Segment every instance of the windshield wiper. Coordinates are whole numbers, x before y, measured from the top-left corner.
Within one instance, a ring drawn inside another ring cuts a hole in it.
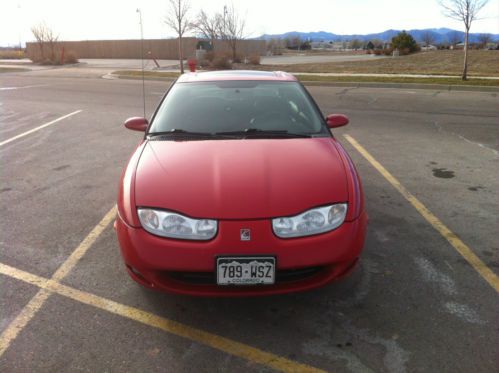
[[[212,133],[202,132],[193,132],[181,129],[180,129],[175,128],[168,131],[154,132],[147,135],[148,137],[165,136],[174,135],[195,136],[210,137],[214,135]]]
[[[232,136],[241,136],[246,138],[251,137],[273,137],[296,138],[309,138],[312,136],[308,134],[290,132],[286,130],[266,130],[255,128],[246,128],[245,130],[239,131],[217,132],[216,135],[220,135],[225,136],[229,135]]]

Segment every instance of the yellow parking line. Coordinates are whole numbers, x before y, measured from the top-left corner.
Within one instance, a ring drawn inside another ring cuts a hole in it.
[[[324,372],[323,370],[299,363],[239,342],[167,319],[134,307],[127,306],[105,298],[64,285],[56,281],[38,276],[4,264],[0,263],[0,274],[40,287],[43,292],[56,293],[79,302],[138,322],[193,341],[241,358],[284,372],[294,372],[315,373]]]
[[[424,205],[411,193],[391,174],[363,147],[350,135],[345,134],[344,137],[374,168],[416,209],[430,225],[442,235],[452,246],[481,276],[495,291],[499,293],[499,278],[468,246]]]
[[[30,282],[41,288],[38,292],[22,310],[18,316],[10,323],[0,336],[0,357],[5,352],[13,341],[35,315],[52,293],[45,290],[45,282],[50,281],[31,274]],[[116,213],[116,206],[114,206],[91,231],[73,252],[70,256],[57,270],[50,280],[57,281],[61,281],[71,270],[86,252],[115,217]],[[35,280],[43,281],[38,284]]]
[[[47,127],[60,121],[76,114],[80,113],[83,110],[78,110],[58,118],[54,120],[44,124],[25,132],[8,139],[4,141],[0,142],[0,147],[18,139],[28,135],[46,127]]]
[[[6,351],[12,342],[17,336],[24,328],[34,316],[49,297],[51,294],[51,292],[41,289],[36,294],[9,325],[0,336],[0,357]]]

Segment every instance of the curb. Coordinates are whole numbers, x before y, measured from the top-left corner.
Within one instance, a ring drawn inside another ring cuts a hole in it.
[[[364,88],[381,88],[404,89],[426,89],[431,90],[454,91],[469,91],[490,92],[499,93],[499,87],[479,86],[448,85],[442,84],[407,83],[389,83],[371,82],[373,83],[365,82],[328,82],[306,81],[300,81],[307,86],[322,86],[341,87]]]
[[[343,87],[358,88],[380,88],[403,89],[421,89],[447,91],[469,91],[488,92],[499,93],[499,87],[479,86],[448,85],[442,84],[407,83],[403,83],[357,82],[336,82],[314,81],[299,81],[303,84],[307,86]],[[108,79],[119,79],[142,80],[142,76],[134,76],[122,75],[108,74],[102,77]],[[173,82],[177,78],[165,77],[156,77],[146,76],[143,80],[154,81],[166,81]]]
[[[102,78],[107,79],[119,79],[138,80],[143,80],[142,76],[137,76],[121,75],[111,74],[107,74],[103,76],[102,77]],[[144,80],[151,81],[170,81],[172,82],[176,80],[176,78],[168,77],[156,77],[146,76],[145,75]]]

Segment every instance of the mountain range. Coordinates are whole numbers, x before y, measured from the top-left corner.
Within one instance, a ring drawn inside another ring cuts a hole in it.
[[[264,34],[258,38],[267,40],[272,39],[281,39],[299,37],[303,40],[316,41],[349,41],[355,39],[366,41],[377,39],[384,41],[389,41],[402,30],[396,30],[390,29],[379,33],[342,35],[332,33],[324,31],[312,32],[300,32],[294,31],[281,34]],[[448,28],[431,28],[427,29],[421,29],[405,30],[414,37],[417,42],[423,41],[423,37],[426,33],[430,33],[435,43],[443,43],[458,39],[460,42],[464,41],[464,32],[450,29]],[[481,33],[470,33],[470,42],[477,42],[478,38]],[[499,40],[499,34],[491,34],[492,40],[496,41]]]

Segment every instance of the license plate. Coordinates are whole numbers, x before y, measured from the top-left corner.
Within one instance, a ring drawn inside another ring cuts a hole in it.
[[[217,285],[266,285],[275,283],[275,257],[217,257]]]

